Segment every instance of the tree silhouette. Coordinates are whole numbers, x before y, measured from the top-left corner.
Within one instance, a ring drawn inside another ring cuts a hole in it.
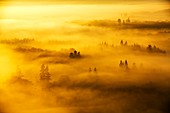
[[[128,69],[128,62],[129,61],[125,60],[125,68]]]
[[[75,58],[77,55],[77,51],[75,49],[74,54]]]
[[[47,65],[44,72],[46,76],[46,80],[49,80],[47,81],[51,80],[51,76],[50,75],[48,66]]]
[[[152,52],[153,48],[152,49],[152,45],[148,45],[147,50],[150,52]]]
[[[80,54],[80,52],[78,52],[77,57],[78,57],[82,56]]]
[[[121,19],[118,19],[118,23],[121,24]]]
[[[44,80],[43,79],[45,76],[44,69],[45,71],[45,65],[43,64],[41,65],[40,74],[40,80]]]
[[[92,70],[90,66],[89,68],[89,72],[93,71]]]
[[[130,19],[129,18],[125,21],[128,23],[130,23]]]
[[[127,42],[126,40],[124,45],[127,46]]]
[[[120,62],[119,67],[121,67],[121,69],[124,65],[123,61],[121,59]]]
[[[31,86],[32,84],[32,82],[27,79],[25,79],[23,74],[22,73],[21,69],[18,67],[17,68],[16,75],[11,77],[11,79],[9,81],[10,84],[15,85],[13,84],[18,85],[27,86]]]
[[[97,68],[95,66],[94,71],[95,72],[97,72]]]
[[[70,58],[73,58],[74,56],[72,52],[70,54]]]
[[[41,65],[40,74],[40,80],[43,81],[50,81],[51,80],[51,76],[50,75],[48,66],[46,66],[43,64]]]
[[[121,40],[120,45],[123,45],[123,40]]]

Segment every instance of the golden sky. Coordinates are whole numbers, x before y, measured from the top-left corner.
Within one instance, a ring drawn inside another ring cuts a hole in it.
[[[43,26],[54,26],[56,23],[56,19],[57,21],[57,25],[63,23],[61,22],[66,22],[74,20],[79,20],[112,19],[116,20],[118,18],[122,17],[122,14],[126,14],[129,17],[135,20],[137,19],[148,20],[165,20],[169,19],[167,14],[162,16],[157,16],[161,13],[165,11],[170,11],[166,9],[170,8],[168,6],[168,2],[165,0],[0,0],[0,23],[1,27],[4,26],[8,27],[12,25],[13,27],[16,26],[23,26],[32,27],[36,25],[38,26],[42,25]],[[141,13],[139,16],[139,12]],[[164,17],[166,16],[167,18]]]
[[[126,4],[137,4],[146,3],[150,3],[165,2],[169,2],[169,0],[1,0],[1,2],[6,3],[12,2],[20,4],[29,3],[36,3],[40,4],[47,3],[54,3],[69,4],[113,4],[117,3]]]

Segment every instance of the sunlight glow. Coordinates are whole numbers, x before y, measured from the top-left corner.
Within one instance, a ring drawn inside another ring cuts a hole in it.
[[[15,66],[13,62],[14,58],[13,60],[12,58],[9,53],[8,53],[4,51],[2,52],[1,50],[0,55],[0,78],[1,80],[8,79],[14,71],[15,68],[13,67]]]
[[[136,0],[0,0],[0,113],[126,113],[169,113],[170,91],[170,25],[169,7],[163,3],[155,3],[159,0],[138,0],[142,2],[135,2]],[[65,5],[64,2],[70,2]],[[1,2],[9,2],[4,4]],[[110,4],[107,2],[114,2]],[[40,1],[46,1],[43,3]]]

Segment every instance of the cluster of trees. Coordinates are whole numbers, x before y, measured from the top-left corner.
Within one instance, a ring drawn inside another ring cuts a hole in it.
[[[104,47],[114,47],[114,44],[109,44],[109,43],[105,41],[98,44],[101,46]]]
[[[77,52],[75,49],[73,53],[72,51],[69,56],[71,58],[80,58],[81,56],[80,52]]]
[[[101,45],[108,46],[109,45],[108,42],[102,42]]]
[[[93,68],[89,67],[89,72],[92,72],[92,69]],[[95,67],[93,70],[95,72],[97,72],[97,68]]]
[[[148,52],[163,53],[166,53],[166,51],[159,48],[154,45],[155,46],[150,45],[149,44],[147,48]]]
[[[124,41],[122,39],[120,42],[121,47],[123,45],[124,46],[128,46],[126,45],[128,44],[126,40],[124,44]]]
[[[120,18],[116,21],[118,21],[118,24],[121,24],[124,23],[122,24],[129,23],[131,22],[129,18],[125,19],[127,20],[121,20]]]
[[[126,59],[124,63],[121,59],[120,62],[119,67],[123,69],[129,69],[128,65],[128,61]]]
[[[166,51],[159,48],[154,45],[153,46],[149,44],[147,47],[142,47],[141,45],[137,44],[132,45],[128,46],[128,42],[126,40],[125,43],[122,39],[120,42],[121,47],[122,46],[126,46],[131,48],[129,49],[136,50],[145,52],[148,51],[150,53],[161,53],[165,54],[166,52]]]

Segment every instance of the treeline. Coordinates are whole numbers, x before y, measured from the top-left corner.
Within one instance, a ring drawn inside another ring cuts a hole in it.
[[[131,50],[135,52],[136,51],[144,52],[147,53],[145,52],[150,53],[155,53],[166,54],[167,53],[166,50],[164,50],[160,48],[155,45],[147,44],[149,45],[145,46],[139,44],[133,43],[135,44],[128,44],[128,41],[121,40],[120,43],[120,47]],[[114,47],[112,48],[117,47],[112,44],[110,44],[107,42],[103,42],[99,44],[100,46],[105,47]]]
[[[82,24],[80,25],[89,26],[101,27],[110,28],[126,29],[159,29],[157,30],[164,29],[170,29],[170,21],[141,21],[143,22],[137,21],[132,21],[128,18],[124,20],[122,19],[118,19],[117,21],[115,20],[96,20],[90,21]]]
[[[31,48],[19,47],[17,48],[16,48],[13,50],[20,52],[47,52],[49,50],[45,50],[41,48],[29,47]]]
[[[35,42],[35,39],[26,38],[22,39],[14,38],[15,39],[10,39],[0,40],[0,43],[3,44],[23,44]]]

